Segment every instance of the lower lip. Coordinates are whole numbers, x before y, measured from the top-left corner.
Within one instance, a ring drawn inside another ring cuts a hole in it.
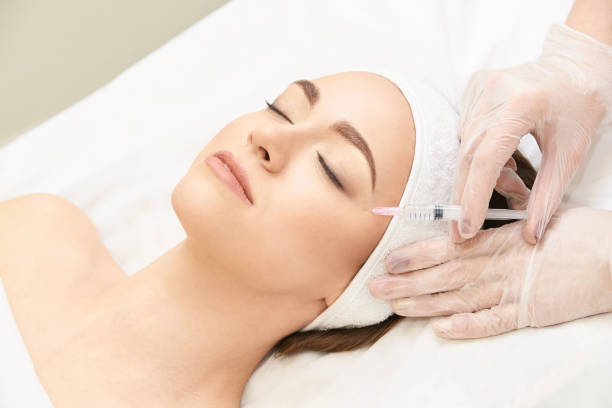
[[[210,156],[204,160],[222,182],[241,199],[249,205],[252,205],[245,193],[242,187],[236,178],[233,174],[218,157],[214,156]]]

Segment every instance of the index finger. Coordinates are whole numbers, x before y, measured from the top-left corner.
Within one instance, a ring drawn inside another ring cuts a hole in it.
[[[452,204],[461,205],[461,200],[465,184],[471,163],[471,154],[468,155],[464,150],[465,148],[463,144],[460,149],[457,165],[456,174],[453,190]],[[459,243],[464,240],[459,232],[459,225],[458,221],[451,221],[450,226],[450,235],[454,243]]]
[[[541,103],[538,98],[521,97],[513,100],[509,103],[498,124],[488,130],[484,139],[474,154],[461,198],[462,218],[459,224],[459,232],[463,238],[470,238],[478,232],[485,218],[489,200],[499,177],[501,170],[517,148],[521,138],[530,131],[534,123],[534,118],[537,114]]]
[[[484,136],[490,117],[486,114],[487,110],[483,103],[482,99],[491,70],[480,70],[473,74],[468,83],[464,92],[461,105],[460,122],[458,136],[460,143],[460,148],[458,153],[456,173],[453,190],[452,203],[458,205],[460,204],[469,171],[472,161],[473,154]],[[459,243],[465,240],[459,233],[457,221],[450,221],[449,233],[454,243]]]
[[[479,231],[485,219],[491,196],[505,164],[512,155],[518,144],[521,136],[513,136],[502,126],[487,132],[487,136],[478,149],[471,164],[461,199],[461,219],[459,223],[459,233],[464,238],[471,238]]]

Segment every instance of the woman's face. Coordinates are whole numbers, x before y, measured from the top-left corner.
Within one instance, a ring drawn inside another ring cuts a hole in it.
[[[311,81],[298,81],[292,84],[267,108],[238,117],[223,128],[196,158],[188,172],[175,188],[172,197],[173,207],[187,234],[187,240],[207,262],[223,273],[236,275],[241,282],[259,292],[324,300],[328,306],[339,296],[374,249],[391,219],[375,215],[368,211],[375,206],[394,206],[398,204],[409,176],[414,152],[414,126],[410,107],[398,88],[384,77],[364,72],[349,72],[324,77]],[[215,159],[206,159],[220,151],[229,151],[247,173],[252,205],[221,180],[214,168]]]

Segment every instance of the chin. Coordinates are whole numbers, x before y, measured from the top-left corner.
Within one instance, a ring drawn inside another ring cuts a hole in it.
[[[174,188],[171,197],[172,207],[188,236],[201,234],[202,225],[210,223],[210,220],[222,216],[221,209],[223,207],[219,193],[213,184],[206,181],[189,171],[177,184]]]

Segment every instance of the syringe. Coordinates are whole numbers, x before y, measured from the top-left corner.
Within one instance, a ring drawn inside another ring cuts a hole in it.
[[[459,220],[461,217],[461,207],[458,205],[434,205],[432,206],[417,206],[395,207],[376,207],[371,210],[374,214],[389,216],[400,216],[405,219],[417,221],[450,220]],[[485,219],[497,220],[512,219],[527,219],[527,210],[495,209],[488,209],[486,215]]]

